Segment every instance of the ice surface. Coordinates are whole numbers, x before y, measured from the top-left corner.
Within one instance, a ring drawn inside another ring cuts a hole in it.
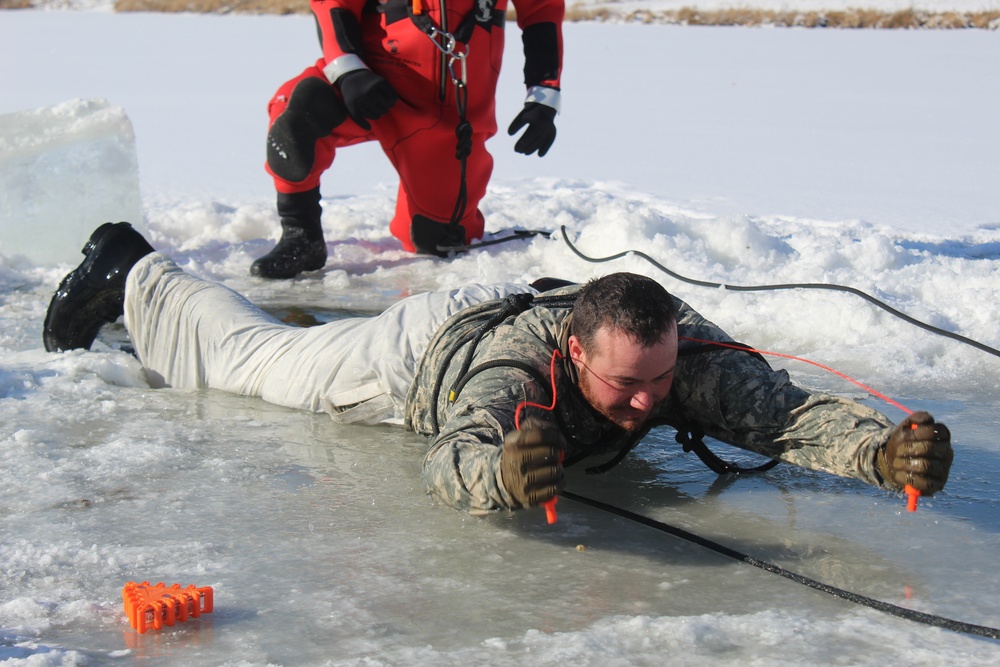
[[[278,226],[269,187],[261,187],[262,104],[282,74],[291,75],[316,48],[309,18],[26,14],[0,16],[0,67],[5,67],[1,103],[43,109],[99,93],[122,103],[138,130],[149,237],[190,272],[224,282],[281,316],[329,318],[375,312],[408,293],[474,281],[529,280],[544,274],[580,280],[616,269],[654,276],[742,341],[825,363],[947,423],[955,435],[956,461],[947,490],[909,515],[903,499],[855,482],[781,466],[760,477],[719,479],[676,445],[669,431],[656,432],[623,465],[598,478],[571,471],[569,490],[656,518],[821,581],[908,608],[999,628],[1000,470],[1000,359],[912,327],[848,294],[813,291],[742,293],[675,281],[636,255],[596,265],[576,257],[558,231],[593,257],[640,249],[684,276],[730,284],[830,282],[862,288],[916,317],[999,348],[1000,233],[997,216],[996,39],[981,32],[911,34],[581,26],[567,28],[572,66],[556,151],[540,161],[516,158],[498,136],[496,174],[483,208],[490,228],[543,226],[556,233],[443,260],[405,255],[385,230],[396,190],[382,154],[344,151],[345,171],[366,187],[332,189],[323,202],[330,261],[326,270],[296,281],[265,282],[248,277],[249,264],[272,244]],[[418,483],[425,440],[398,429],[337,426],[327,418],[210,391],[151,390],[136,360],[102,339],[92,351],[48,355],[41,347],[41,325],[51,292],[67,269],[0,255],[0,658],[9,665],[595,665],[995,665],[1000,645],[869,611],[609,514],[564,499],[553,527],[537,511],[475,519],[434,504]],[[123,617],[120,588],[131,579],[214,586],[216,611],[186,625],[138,636]],[[774,360],[805,385],[862,399],[898,420],[902,414],[842,380],[799,362]],[[628,105],[605,83],[632,77],[645,104]],[[516,80],[504,104],[511,109],[522,93]],[[72,76],[39,76],[58,63]],[[98,219],[73,239],[76,251]],[[520,79],[517,54],[505,71]]]
[[[0,254],[11,256],[23,255],[36,264],[51,265],[67,262],[77,263],[80,259],[81,238],[85,240],[97,221],[130,220],[141,228],[143,221],[137,155],[132,125],[124,110],[102,99],[77,99],[53,106],[28,111],[0,114],[0,170],[4,174],[0,184]]]

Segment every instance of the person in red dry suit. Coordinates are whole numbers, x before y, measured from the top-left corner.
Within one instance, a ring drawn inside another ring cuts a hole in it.
[[[320,178],[333,162],[337,148],[377,139],[400,176],[398,195],[390,230],[407,251],[443,256],[483,235],[485,221],[477,205],[485,194],[493,163],[484,142],[496,133],[495,92],[502,59],[507,0],[311,0],[311,7],[317,22],[324,57],[280,88],[268,104],[271,121],[267,145],[267,171],[274,177],[282,235],[276,247],[252,264],[251,274],[267,278],[288,278],[325,267],[327,253],[321,225]],[[556,137],[554,120],[559,108],[564,0],[513,0],[524,48],[525,105],[508,129],[511,136],[526,127],[515,146],[517,153],[545,155]]]

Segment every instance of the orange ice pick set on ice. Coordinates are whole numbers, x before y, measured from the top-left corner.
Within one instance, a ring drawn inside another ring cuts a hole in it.
[[[179,583],[168,586],[161,582],[156,584],[128,582],[124,587],[122,593],[125,612],[132,627],[141,634],[151,628],[159,630],[166,626],[172,626],[178,622],[185,622],[190,618],[197,618],[204,613],[211,613],[213,609],[213,591],[211,587],[198,587],[191,585],[183,589]]]

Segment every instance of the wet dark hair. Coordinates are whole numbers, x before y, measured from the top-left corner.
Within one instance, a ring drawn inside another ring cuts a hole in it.
[[[625,333],[645,348],[660,343],[676,323],[677,311],[673,298],[662,285],[647,277],[630,273],[620,272],[593,279],[581,288],[574,306],[571,333],[578,338],[585,351],[589,354],[594,352],[594,341],[598,330],[603,327]]]

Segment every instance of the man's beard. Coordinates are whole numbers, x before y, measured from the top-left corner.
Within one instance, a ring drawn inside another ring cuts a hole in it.
[[[642,429],[649,415],[639,418],[634,415],[634,409],[627,405],[622,407],[603,407],[598,405],[595,399],[596,393],[593,389],[591,372],[585,367],[580,369],[578,376],[578,385],[581,393],[589,405],[597,412],[610,422],[630,433],[636,432]]]

